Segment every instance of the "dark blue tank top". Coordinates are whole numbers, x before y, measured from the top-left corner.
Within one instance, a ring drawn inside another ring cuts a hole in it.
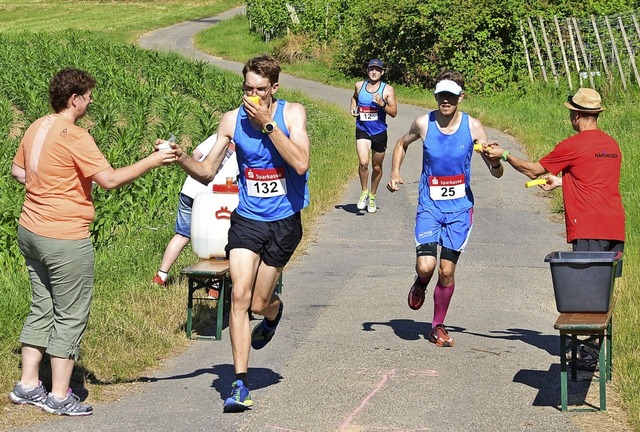
[[[373,93],[368,92],[366,88],[368,81],[365,79],[358,95],[358,109],[359,113],[356,119],[356,127],[371,136],[384,132],[387,128],[386,119],[386,114],[385,110],[373,101],[373,94],[378,93],[382,99],[384,89],[386,85],[384,82],[380,82],[379,88]],[[373,115],[375,115],[375,120],[365,121]]]

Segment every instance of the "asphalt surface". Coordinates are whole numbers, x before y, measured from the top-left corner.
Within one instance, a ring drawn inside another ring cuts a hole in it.
[[[397,118],[389,121],[390,148],[385,161],[385,171],[378,197],[379,209],[376,214],[359,213],[354,205],[359,194],[359,181],[351,181],[343,195],[336,197],[335,207],[306,232],[311,239],[304,253],[284,270],[284,313],[277,335],[265,349],[251,352],[250,375],[254,409],[241,414],[222,414],[222,405],[234,376],[227,328],[220,342],[194,341],[184,354],[167,360],[161,369],[118,401],[94,406],[94,415],[86,418],[57,418],[26,430],[69,431],[397,431],[577,431],[575,415],[559,412],[559,337],[553,326],[557,315],[549,269],[543,258],[551,251],[567,250],[563,227],[548,211],[548,199],[540,189],[524,189],[526,178],[507,166],[502,179],[493,178],[478,157],[474,157],[472,184],[476,202],[473,234],[456,272],[456,289],[446,321],[456,345],[452,348],[438,348],[427,341],[432,311],[433,279],[422,310],[411,311],[405,299],[415,276],[413,230],[421,162],[420,143],[411,145],[402,169],[405,186],[394,195],[386,191],[393,145],[423,108],[400,104]],[[220,16],[184,23],[149,33],[139,40],[142,48],[172,50],[240,74],[243,65],[196,52],[191,42],[192,35],[242,10],[236,9]],[[280,82],[283,88],[296,89],[348,109],[352,92],[283,75]],[[488,128],[489,139],[522,156],[521,146],[507,135]],[[580,404],[589,399],[588,382],[570,384],[570,403]],[[354,145],[354,173],[358,163]]]

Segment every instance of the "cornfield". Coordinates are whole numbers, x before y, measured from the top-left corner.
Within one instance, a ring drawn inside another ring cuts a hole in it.
[[[221,114],[240,105],[240,79],[231,75],[224,75],[202,62],[187,61],[178,55],[145,51],[131,45],[115,45],[90,35],[66,32],[57,34],[41,34],[1,35],[0,67],[0,136],[3,140],[0,150],[0,272],[10,273],[24,267],[17,247],[16,230],[24,193],[23,187],[10,177],[12,160],[22,135],[31,122],[51,111],[48,100],[48,83],[57,71],[65,67],[75,67],[88,71],[97,79],[97,86],[93,93],[94,102],[80,124],[88,129],[114,168],[131,164],[151,152],[156,139],[174,134],[183,148],[188,151],[216,131]],[[154,170],[127,187],[109,191],[97,187],[93,194],[96,210],[96,217],[90,231],[97,249],[104,247],[120,232],[129,228],[129,221],[152,220],[160,213],[173,211],[185,175],[179,166],[160,170]]]

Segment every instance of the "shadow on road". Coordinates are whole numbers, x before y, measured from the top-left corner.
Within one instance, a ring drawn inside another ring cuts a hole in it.
[[[552,364],[548,371],[523,369],[518,372],[514,377],[513,382],[524,384],[539,390],[532,404],[534,406],[548,406],[560,409],[560,364]],[[578,379],[574,382],[569,379],[568,386],[568,405],[572,405],[597,409],[592,403],[586,401],[587,396],[593,376],[593,372],[582,371],[578,371]]]
[[[414,340],[427,339],[428,335],[431,330],[431,325],[426,323],[407,319],[395,319],[387,322],[364,322],[362,325],[364,331],[375,331],[374,326],[387,326],[391,328],[396,336],[404,340]],[[463,332],[467,329],[461,327],[447,326],[447,330],[454,333],[457,332]]]
[[[343,210],[343,211],[361,216],[365,214],[367,210],[359,210],[356,205],[357,204],[339,204],[334,207],[337,209]]]
[[[555,335],[547,335],[541,334],[541,332],[528,329],[516,328],[509,328],[511,329],[489,331],[490,334],[475,333],[473,332],[467,332],[467,334],[494,339],[501,339],[521,341],[536,347],[547,352],[551,355],[555,356],[559,356],[559,344],[560,346],[559,336]]]
[[[222,364],[216,365],[209,368],[202,368],[194,370],[188,373],[164,377],[140,377],[137,381],[144,382],[154,382],[172,380],[190,379],[202,375],[215,375],[216,377],[212,382],[211,387],[215,389],[220,395],[221,400],[228,397],[228,393],[232,383],[235,379],[235,374],[233,364]],[[251,376],[250,387],[253,390],[264,388],[280,382],[284,377],[270,369],[264,368],[249,368],[249,376]]]

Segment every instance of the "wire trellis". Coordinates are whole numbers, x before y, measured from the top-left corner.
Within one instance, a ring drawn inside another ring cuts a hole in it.
[[[635,82],[640,88],[640,79],[636,59],[636,55],[640,47],[640,27],[635,13],[621,15],[581,18],[576,17],[545,19],[539,16],[536,20],[528,17],[526,22],[520,21],[520,30],[529,76],[532,82],[541,78],[548,83],[552,78],[555,85],[559,86],[559,79],[564,78],[572,90],[576,81],[581,86],[587,81],[593,89],[613,85],[614,81],[619,80],[625,90]]]

